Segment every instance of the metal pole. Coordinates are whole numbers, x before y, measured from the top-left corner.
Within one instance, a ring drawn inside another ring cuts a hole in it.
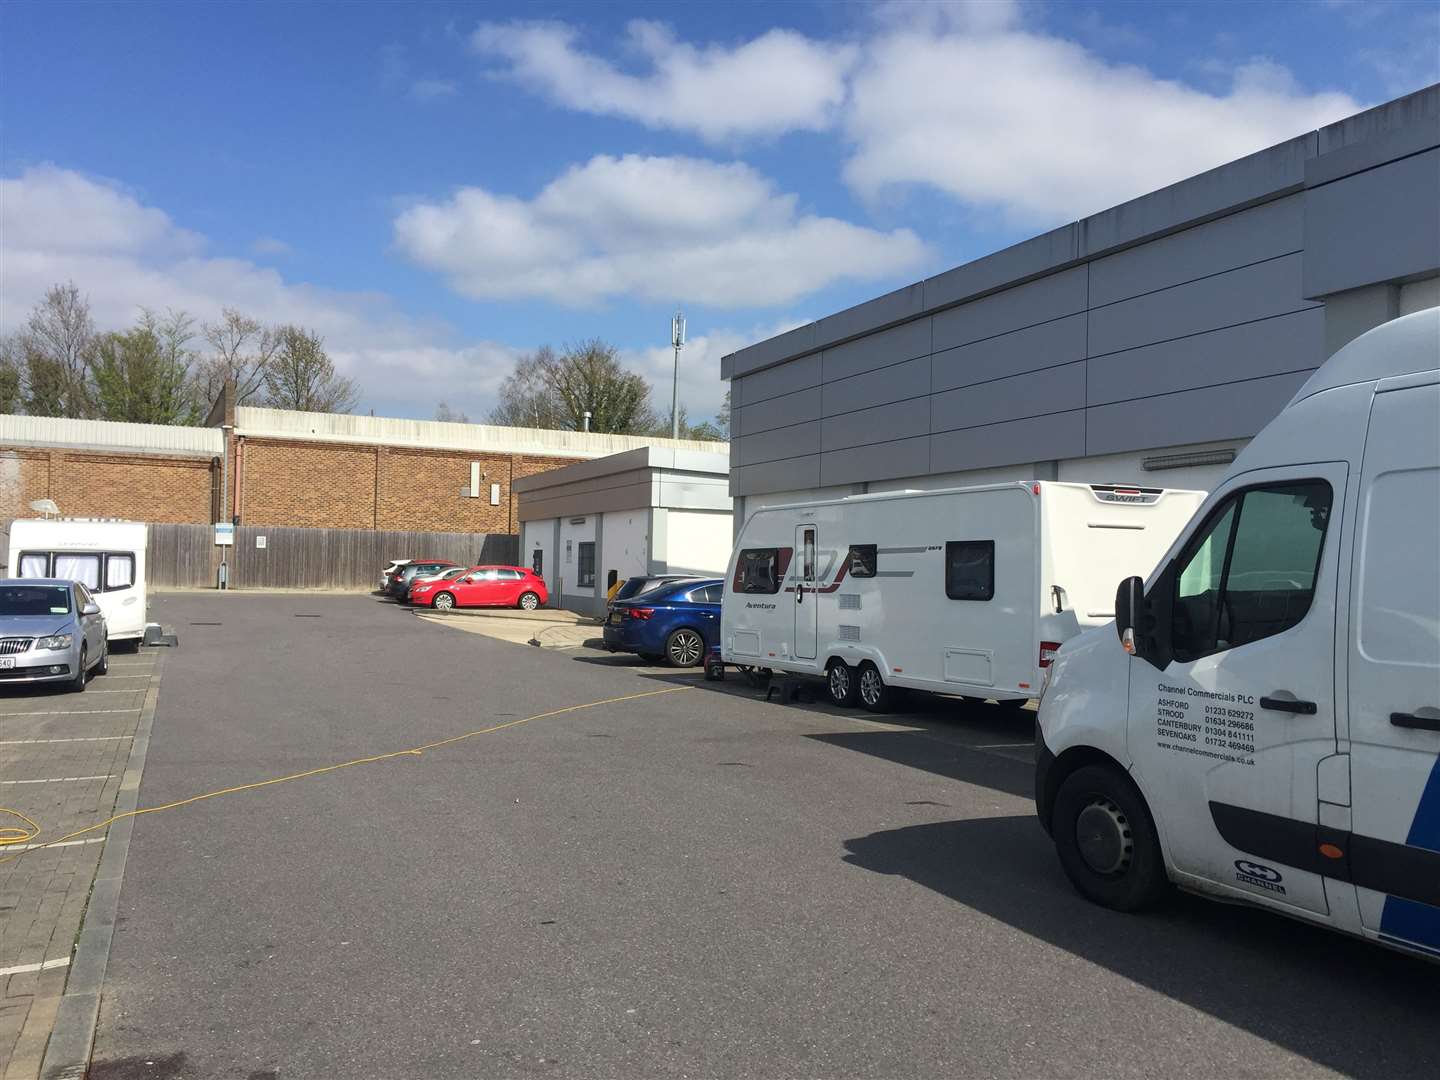
[[[674,348],[674,364],[672,378],[672,439],[678,439],[678,362],[680,346],[677,342]]]
[[[222,520],[233,523],[233,516],[230,509],[228,491],[228,460],[230,452],[232,425],[222,424],[222,494],[220,515]],[[228,562],[227,553],[222,551],[219,573],[218,588],[228,589]]]

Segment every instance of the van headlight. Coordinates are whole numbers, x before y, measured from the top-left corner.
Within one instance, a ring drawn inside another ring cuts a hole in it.
[[[35,645],[36,650],[56,650],[69,649],[73,643],[73,635],[68,634],[59,634],[47,637],[42,637],[36,640]]]

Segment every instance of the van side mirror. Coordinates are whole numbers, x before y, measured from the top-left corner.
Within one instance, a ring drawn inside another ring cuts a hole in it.
[[[1129,655],[1140,655],[1139,651],[1145,611],[1144,582],[1139,576],[1133,576],[1122,580],[1117,589],[1115,607],[1116,629],[1123,648]]]
[[[1115,611],[1117,633],[1125,652],[1144,660],[1163,672],[1172,658],[1168,631],[1170,619],[1168,599],[1171,591],[1172,569],[1168,566],[1157,578],[1149,596],[1145,592],[1143,579],[1137,576],[1124,579],[1117,588]]]

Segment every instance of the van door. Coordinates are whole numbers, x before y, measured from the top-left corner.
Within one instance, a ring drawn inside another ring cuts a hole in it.
[[[795,545],[801,561],[797,569],[795,591],[794,656],[801,659],[813,659],[817,657],[818,624],[817,561],[817,528],[813,523],[796,527]]]
[[[1440,679],[1440,566],[1435,545],[1440,533],[1440,383],[1377,393],[1373,404],[1364,457],[1356,531],[1348,657],[1352,805],[1348,868],[1357,890],[1362,924],[1384,938],[1440,955]]]
[[[1339,523],[1348,471],[1342,462],[1255,471],[1244,475],[1193,532],[1170,567],[1154,583],[1156,617],[1169,623],[1172,657],[1163,671],[1145,662],[1132,663],[1128,746],[1140,784],[1159,804],[1164,840],[1176,871],[1261,898],[1319,913],[1329,912],[1317,846],[1319,761],[1336,753],[1333,664]]]

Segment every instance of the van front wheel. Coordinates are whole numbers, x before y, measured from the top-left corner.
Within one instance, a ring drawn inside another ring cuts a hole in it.
[[[1065,778],[1056,796],[1051,827],[1061,864],[1076,889],[1093,902],[1118,911],[1136,911],[1155,904],[1166,892],[1168,885],[1157,833],[1142,796],[1129,779],[1113,767],[1088,764]]]

